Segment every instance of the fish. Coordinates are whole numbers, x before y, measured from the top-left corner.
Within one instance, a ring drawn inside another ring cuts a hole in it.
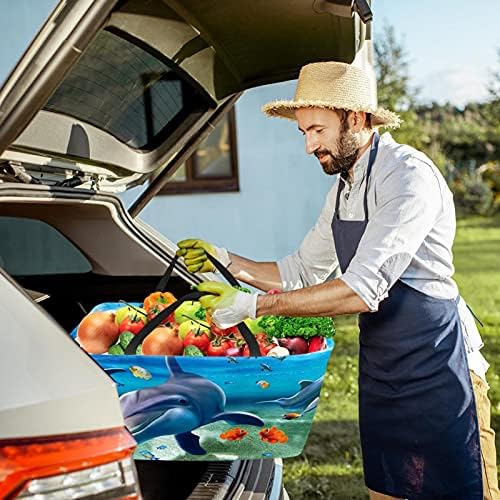
[[[168,447],[167,445],[163,444],[158,446],[157,445],[156,449],[161,450],[167,449]]]
[[[268,442],[269,444],[286,443],[288,440],[288,436],[281,430],[273,426],[274,427],[262,429],[259,433],[262,441]]]
[[[142,450],[139,452],[145,459],[150,460],[159,460],[159,458],[157,457],[151,452],[147,450]]]
[[[130,366],[129,368],[130,372],[134,375],[134,377],[142,379],[147,380],[151,379],[152,377],[151,373],[147,370],[146,369],[139,366]]]
[[[274,456],[273,453],[269,452],[266,452],[262,453],[262,456],[268,458],[272,458]]]
[[[316,397],[301,413],[293,412],[287,413],[283,415],[282,416],[283,419],[289,420],[296,419],[301,417],[305,414],[316,409],[318,405],[319,401],[319,397]]]
[[[258,385],[263,389],[267,389],[270,385],[270,383],[268,381],[264,380],[260,380],[255,383]]]
[[[260,365],[261,367],[261,371],[270,371],[268,372],[272,371],[272,369],[269,365],[265,363],[261,363]]]
[[[236,358],[232,356],[228,356],[227,359],[228,363],[232,363],[236,364],[240,362],[236,359]]]
[[[204,455],[208,453],[200,444],[200,437],[192,432],[202,426],[217,421],[225,421],[231,424],[263,427],[265,422],[259,417],[249,412],[233,411],[225,411],[226,396],[221,387],[205,377],[192,373],[184,372],[175,357],[167,356],[164,361],[171,375],[165,383],[125,393],[120,398],[120,403],[125,422],[129,430],[139,444],[160,436],[173,435],[179,447],[186,452],[193,455]]]
[[[303,413],[291,412],[283,415],[282,416],[283,419],[288,420],[296,419],[301,417]]]
[[[220,434],[219,438],[227,440],[232,441],[241,441],[248,433],[247,431],[238,427],[229,430],[221,434]]]

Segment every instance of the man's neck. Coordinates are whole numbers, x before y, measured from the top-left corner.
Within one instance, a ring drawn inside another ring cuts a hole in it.
[[[361,131],[360,135],[361,145],[358,151],[358,154],[355,162],[349,171],[348,175],[346,179],[349,183],[353,182],[354,173],[354,169],[356,165],[359,160],[363,155],[371,146],[374,134],[374,130]]]

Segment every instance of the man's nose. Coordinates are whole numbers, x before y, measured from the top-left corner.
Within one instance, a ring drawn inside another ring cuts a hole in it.
[[[318,142],[314,137],[310,135],[306,135],[305,138],[305,142],[306,152],[307,154],[311,154],[315,152],[319,147],[319,143]]]

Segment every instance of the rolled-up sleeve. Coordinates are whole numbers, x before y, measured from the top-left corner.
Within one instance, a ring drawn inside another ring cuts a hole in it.
[[[281,259],[277,263],[282,282],[282,287],[284,291],[292,290],[321,283],[331,276],[338,274],[338,263],[332,235],[331,223],[335,206],[336,184],[329,193],[319,218],[314,227],[308,232],[297,251]]]
[[[442,211],[443,201],[440,186],[432,166],[417,158],[410,158],[402,168],[393,169],[386,177],[378,180],[375,186],[376,208],[369,216],[369,221],[359,244],[357,252],[345,272],[340,278],[354,291],[358,294],[372,312],[377,311],[381,301],[388,296],[388,292],[409,265]]]

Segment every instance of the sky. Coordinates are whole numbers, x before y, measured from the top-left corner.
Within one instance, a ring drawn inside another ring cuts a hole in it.
[[[499,0],[372,0],[372,4],[375,39],[383,35],[383,27],[388,24],[394,27],[397,39],[402,43],[408,56],[411,85],[420,88],[420,96],[423,102],[435,101],[439,103],[449,102],[460,107],[471,101],[480,101],[487,97],[487,86],[492,69],[500,70],[500,58],[496,56],[500,47],[500,23],[498,17],[500,4]]]
[[[486,88],[490,72],[496,67],[500,70],[500,62],[497,57],[497,51],[500,47],[499,11],[500,0],[372,0],[375,38],[383,36],[383,27],[388,24],[394,27],[397,39],[401,41],[408,55],[411,83],[419,88],[422,101],[450,102],[459,107],[470,101],[480,101],[487,96]],[[22,51],[28,43],[34,30],[58,1],[56,0],[0,0],[0,27],[4,43],[0,44],[0,82],[4,79]]]

